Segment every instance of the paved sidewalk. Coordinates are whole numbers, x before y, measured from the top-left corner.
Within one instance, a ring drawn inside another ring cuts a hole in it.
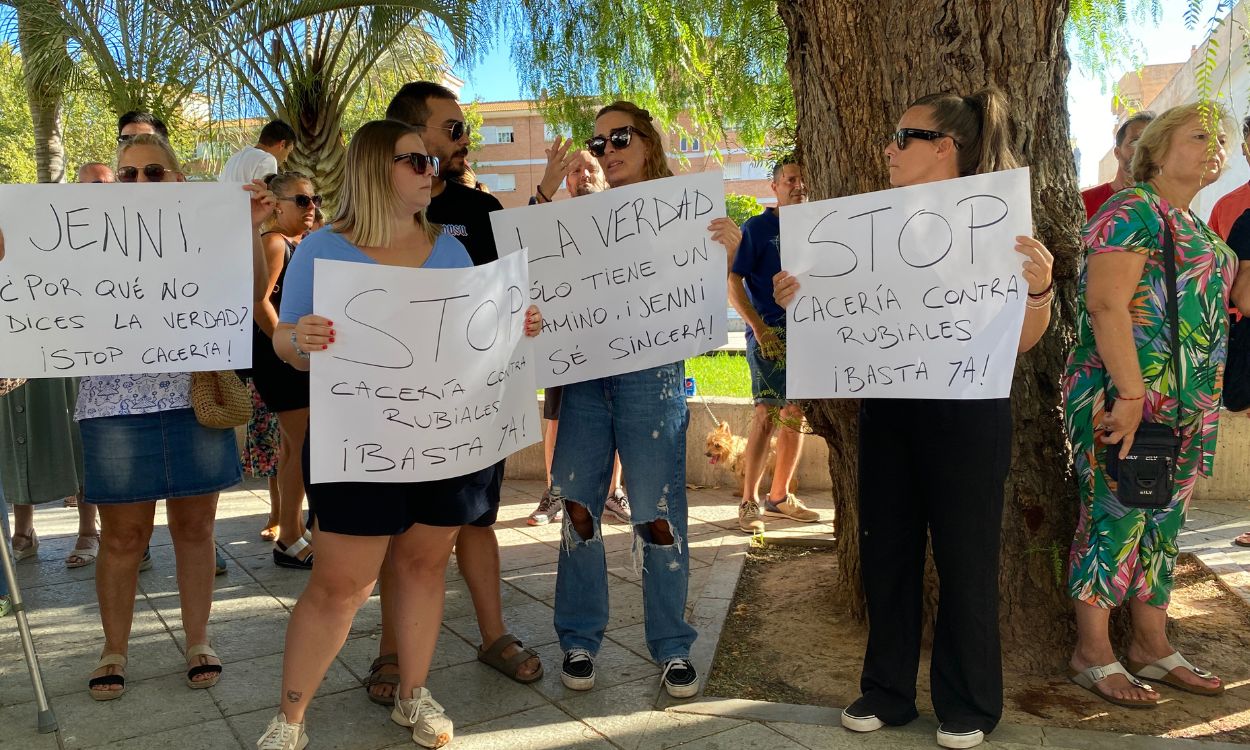
[[[62,562],[72,546],[77,517],[72,509],[42,509],[35,516],[42,543],[38,560],[18,566],[44,673],[60,728],[56,734],[36,735],[34,705],[13,619],[0,620],[0,747],[25,750],[99,748],[206,750],[247,750],[273,714],[279,689],[283,636],[289,611],[302,587],[305,573],[275,568],[257,535],[268,511],[259,483],[222,496],[217,541],[229,562],[229,574],[218,579],[211,632],[226,669],[219,686],[203,692],[186,689],[172,553],[160,506],[153,541],[154,569],[140,575],[126,696],[114,702],[94,703],[85,690],[86,678],[99,652],[100,638],[91,567],[68,572]],[[643,634],[640,583],[632,568],[628,526],[604,524],[604,537],[609,557],[612,618],[598,663],[599,682],[594,692],[577,693],[564,689],[558,678],[560,654],[551,622],[559,528],[526,526],[525,519],[542,489],[537,482],[508,482],[498,532],[502,550],[504,616],[515,634],[542,654],[547,674],[538,684],[522,687],[475,661],[476,624],[468,592],[453,565],[449,572],[446,615],[429,687],[457,724],[453,750],[554,750],[566,748],[651,748],[809,750],[832,748],[933,748],[933,721],[925,718],[906,728],[857,737],[838,727],[835,709],[713,699],[673,705],[660,690],[657,667],[648,659]],[[347,645],[333,665],[310,711],[308,722],[314,750],[369,750],[413,748],[406,732],[389,721],[387,711],[367,701],[359,683],[376,652],[380,610],[375,596],[358,615]],[[736,500],[727,489],[690,492],[691,583],[688,615],[701,634],[693,656],[705,677],[740,572],[748,540],[736,530]],[[1177,748],[1195,743],[1064,730],[1003,726],[987,748]],[[1193,539],[1215,546],[1231,517],[1213,510]],[[769,530],[828,539],[832,529],[826,524],[801,525],[769,519]],[[809,504],[829,518],[830,501],[809,494]],[[1236,747],[1202,742],[1201,748]]]

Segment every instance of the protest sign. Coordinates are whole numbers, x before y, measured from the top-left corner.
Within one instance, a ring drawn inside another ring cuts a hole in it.
[[[113,374],[178,372],[243,368],[251,365],[252,305],[252,234],[248,194],[237,185],[171,183],[155,185],[0,185],[0,224],[5,250],[0,269],[0,375],[35,378]]]
[[[336,343],[311,355],[311,481],[414,482],[456,477],[480,470],[541,439],[531,342],[523,333],[528,283],[525,252],[483,266],[461,269],[417,269],[317,259],[315,263],[314,310],[335,323]]]
[[[787,309],[787,396],[793,398],[918,398],[963,399],[999,398],[1009,396],[1028,288],[1021,274],[1024,258],[1013,250],[1016,235],[1032,235],[1028,168],[1024,168],[786,207],[780,209],[782,267],[799,278],[800,290]]]
[[[490,213],[496,244],[501,254],[530,248],[530,301],[540,307],[545,319],[543,334],[535,340],[536,378],[539,386],[550,387],[659,366],[706,352],[726,344],[727,295],[725,250],[706,230],[713,218],[726,216],[721,172],[704,172],[691,175],[648,181],[570,200]]]

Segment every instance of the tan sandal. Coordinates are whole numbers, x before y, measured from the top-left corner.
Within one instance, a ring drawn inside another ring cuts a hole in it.
[[[1069,672],[1069,679],[1076,684],[1112,704],[1129,708],[1157,708],[1158,700],[1157,693],[1152,687],[1133,676],[1116,660],[1108,665],[1091,667],[1080,671],[1070,667]],[[1155,694],[1157,698],[1140,700],[1117,698],[1099,689],[1096,684],[1116,674],[1122,674],[1133,686]]]
[[[1198,677],[1204,679],[1219,679],[1215,674],[1195,666],[1178,652],[1174,652],[1169,656],[1149,664],[1136,663],[1131,660],[1128,661],[1128,670],[1141,679],[1163,684],[1182,691],[1201,696],[1213,697],[1221,695],[1226,691],[1222,683],[1215,688],[1188,683],[1172,675],[1172,671],[1179,668],[1188,670]]]
[[[372,663],[368,675],[364,681],[364,686],[370,701],[380,705],[390,707],[395,704],[395,697],[398,693],[400,682],[400,675],[396,673],[382,673],[381,671],[384,667],[391,666],[398,668],[398,654],[386,654],[378,657]],[[377,695],[373,692],[373,687],[384,685],[391,686],[392,690],[391,695],[385,697]]]
[[[190,666],[186,674],[187,685],[192,689],[207,689],[216,685],[221,675],[223,668],[221,664],[199,664],[195,666]],[[208,644],[201,644],[190,648],[186,654],[188,665],[194,659],[201,657],[220,659],[213,649]],[[195,678],[204,675],[210,675],[208,679],[196,680]]]
[[[513,635],[509,633],[500,637],[487,648],[484,644],[478,648],[477,659],[518,683],[525,684],[536,682],[542,678],[544,671],[540,660],[540,665],[537,671],[527,679],[519,676],[520,667],[530,659],[540,659],[539,654],[532,649],[525,648],[520,640]],[[512,656],[505,658],[502,653],[514,643],[520,650]]]
[[[115,666],[119,668],[116,672],[95,677],[89,679],[88,686],[91,697],[97,701],[107,701],[119,698],[125,693],[125,677],[124,672],[128,660],[125,655],[115,653],[102,656],[93,671]],[[107,689],[113,686],[120,686],[117,690]]]
[[[84,538],[94,540],[94,546],[90,547],[75,547],[66,559],[66,567],[70,569],[85,567],[94,563],[97,559],[99,547],[99,533],[89,536],[79,536],[80,540]]]

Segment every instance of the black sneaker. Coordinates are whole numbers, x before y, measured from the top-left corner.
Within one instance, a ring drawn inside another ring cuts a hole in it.
[[[885,724],[867,707],[865,699],[861,697],[849,706],[842,712],[841,721],[842,725],[849,730],[862,733],[871,732],[882,728]]]
[[[662,684],[669,695],[675,698],[688,698],[696,695],[700,687],[698,678],[695,668],[688,658],[675,658],[667,661],[664,665],[662,676]]]
[[[962,749],[975,747],[981,744],[984,739],[983,731],[957,721],[947,721],[941,723],[936,733],[936,740],[938,745],[944,748]]]
[[[571,690],[585,691],[594,688],[595,674],[593,658],[587,650],[581,649],[572,649],[566,653],[562,664],[561,679],[564,685]]]

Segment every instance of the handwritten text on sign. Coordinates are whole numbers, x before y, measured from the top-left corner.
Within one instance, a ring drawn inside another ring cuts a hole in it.
[[[787,396],[796,398],[879,397],[972,399],[1008,397],[1028,291],[1021,273],[1024,258],[1013,250],[1016,235],[1032,235],[1028,169],[1019,169],[781,208],[782,266],[799,278],[800,291],[787,310]]]
[[[336,341],[329,350],[311,355],[311,478],[314,483],[337,481],[410,482],[456,477],[480,470],[541,439],[531,343],[523,334],[528,278],[524,251],[483,267],[460,269],[414,269],[326,260],[316,260],[314,302],[317,313],[335,322]]]
[[[650,181],[565,201],[490,213],[494,234],[500,254],[530,248],[530,300],[544,312],[544,333],[535,342],[538,386],[547,387],[656,367],[708,351],[726,344],[726,252],[705,230],[712,219],[725,216],[723,180],[720,172],[703,173]]]
[[[4,235],[5,252],[0,273],[0,375],[36,378],[104,374],[176,372],[229,369],[251,366],[252,238],[247,194],[237,185],[197,184],[124,185],[0,185],[0,231]]]

